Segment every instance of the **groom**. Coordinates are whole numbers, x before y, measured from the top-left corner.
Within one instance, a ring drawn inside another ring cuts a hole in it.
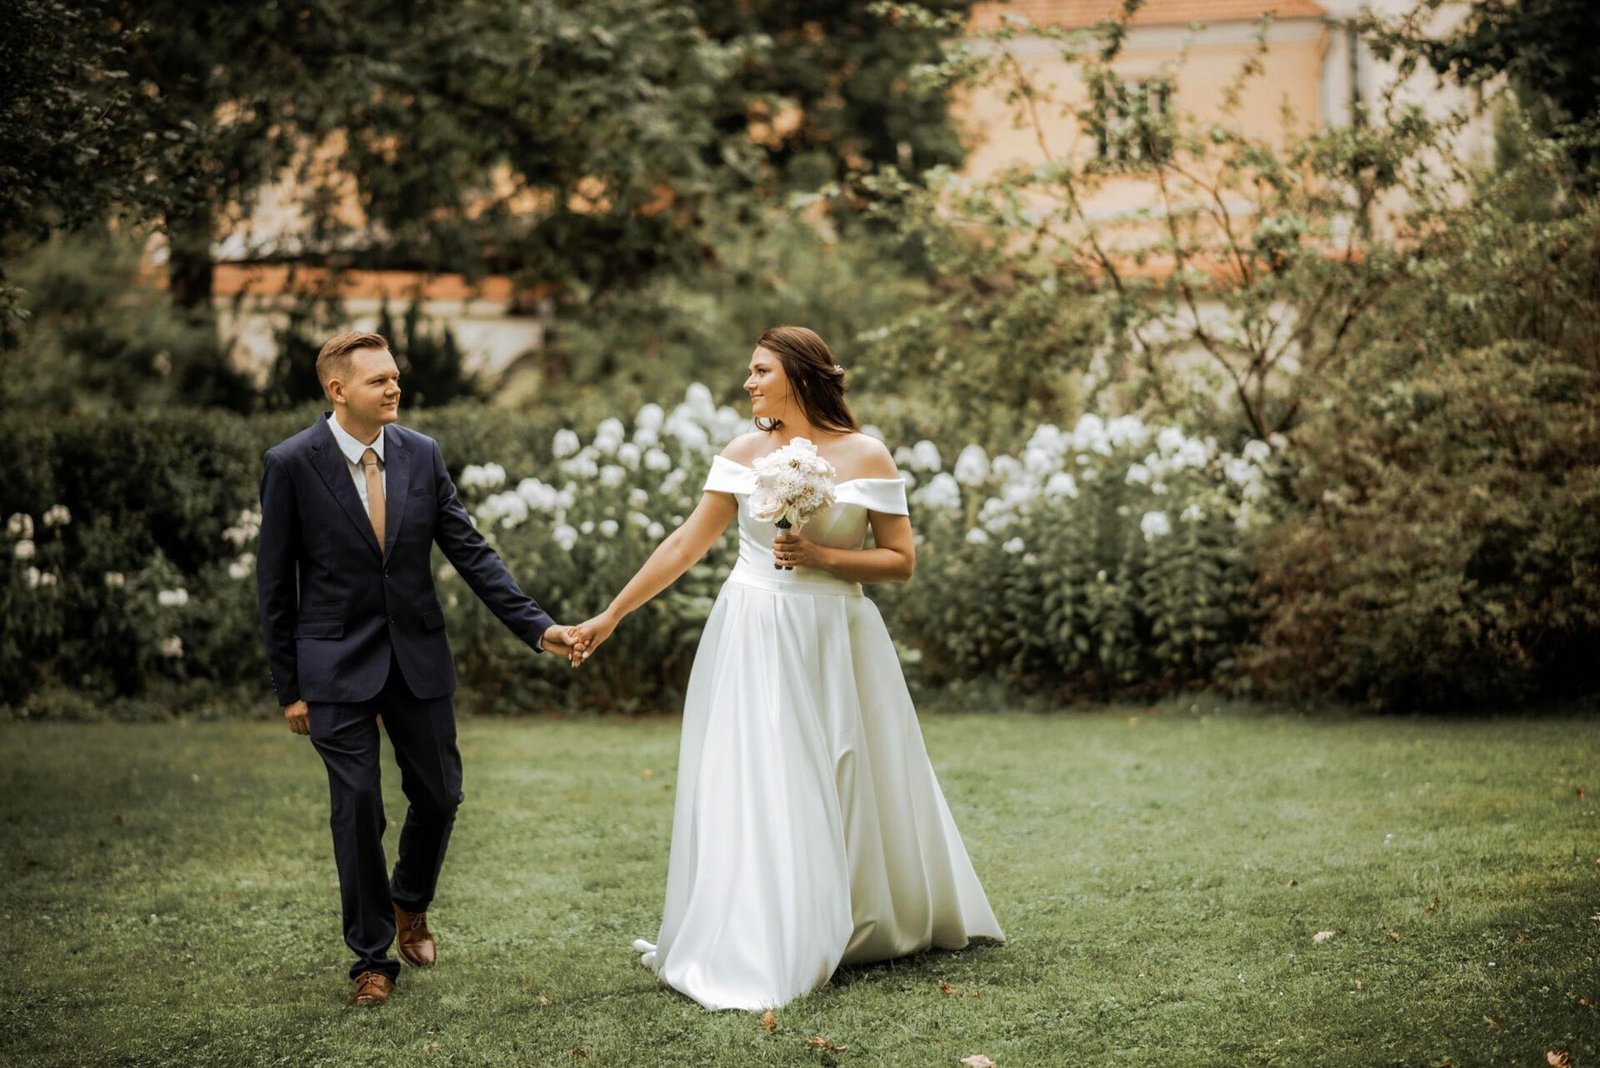
[[[457,682],[429,560],[434,543],[481,600],[525,643],[574,660],[583,649],[520,588],[474,526],[459,500],[436,441],[395,424],[401,392],[397,366],[382,335],[349,331],[327,341],[316,358],[317,374],[334,411],[265,453],[257,572],[262,627],[273,685],[291,731],[309,735],[327,767],[346,945],[358,956],[350,974],[356,986],[350,1005],[377,1005],[387,1001],[401,966],[387,954],[398,933],[398,955],[413,966],[433,965],[437,951],[426,921],[462,791],[452,697]],[[381,842],[386,824],[380,788],[378,716],[391,739],[409,806],[391,879]]]

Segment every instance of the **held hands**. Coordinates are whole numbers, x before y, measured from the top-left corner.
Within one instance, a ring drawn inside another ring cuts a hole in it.
[[[827,559],[828,550],[823,546],[803,538],[791,530],[781,532],[771,541],[776,566],[797,567],[806,567],[826,570],[828,566]]]
[[[567,659],[572,667],[577,667],[590,652],[589,640],[575,628],[553,623],[543,634],[540,644],[544,650]]]
[[[612,633],[620,621],[619,617],[614,616],[609,612],[604,612],[570,629],[583,643],[584,649],[574,664],[580,663],[594,652]]]

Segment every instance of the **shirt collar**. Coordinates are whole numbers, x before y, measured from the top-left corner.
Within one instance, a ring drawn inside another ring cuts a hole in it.
[[[362,457],[368,447],[357,440],[342,427],[334,414],[330,412],[327,416],[327,423],[341,451],[352,465],[359,465]],[[381,465],[385,463],[385,434],[380,430],[380,434],[371,446],[374,450]]]

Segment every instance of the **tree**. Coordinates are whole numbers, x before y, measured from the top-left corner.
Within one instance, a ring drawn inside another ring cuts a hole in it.
[[[919,68],[944,61],[951,37],[962,30],[974,0],[927,0],[919,4],[864,3],[859,0],[826,0],[801,4],[776,0],[696,0],[695,7],[709,37],[726,45],[756,44],[717,95],[715,121],[724,144],[753,133],[766,174],[751,174],[753,179],[782,188],[807,190],[888,164],[915,176],[937,165],[958,165],[965,155],[950,116],[946,88],[917,78]]]
[[[1363,26],[1379,55],[1399,58],[1405,70],[1420,61],[1468,86],[1481,85],[1502,74],[1508,78],[1527,110],[1535,116],[1544,130],[1562,142],[1580,171],[1591,175],[1600,159],[1600,78],[1594,61],[1596,40],[1600,38],[1600,6],[1586,0],[1471,0],[1463,19],[1452,31],[1440,36],[1431,32],[1430,22],[1446,0],[1424,0],[1406,16],[1392,22],[1369,16]]]
[[[17,343],[19,293],[7,272],[7,264],[51,233],[99,221],[118,208],[136,215],[159,207],[161,191],[143,180],[159,150],[140,123],[135,90],[125,71],[128,53],[137,40],[130,31],[106,20],[97,5],[69,5],[48,0],[13,0],[0,24],[0,256],[0,351]]]

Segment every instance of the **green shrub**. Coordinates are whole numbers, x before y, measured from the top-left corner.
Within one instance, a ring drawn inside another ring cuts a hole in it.
[[[1325,383],[1321,401],[1294,436],[1303,469],[1293,484],[1301,506],[1267,536],[1258,591],[1268,622],[1249,666],[1261,686],[1272,693],[1319,692],[1391,706],[1442,707],[1552,698],[1600,690],[1600,426],[1600,208],[1592,202],[1562,221],[1532,221],[1495,209],[1520,200],[1491,191],[1446,220],[1404,293],[1385,312],[1394,332],[1363,351],[1347,373]]]

